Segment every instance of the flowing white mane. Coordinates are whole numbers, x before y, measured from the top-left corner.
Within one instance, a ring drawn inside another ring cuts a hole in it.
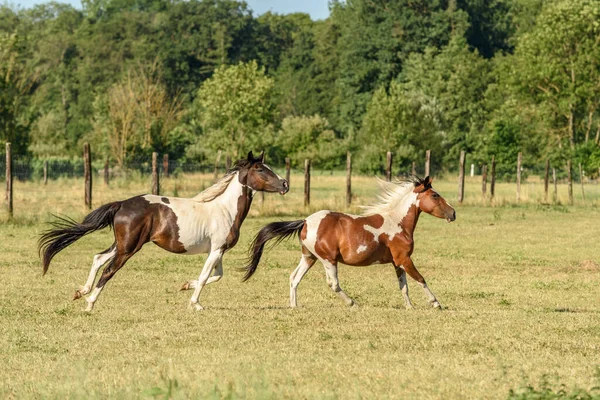
[[[413,193],[415,186],[415,180],[399,180],[392,182],[387,182],[377,178],[378,183],[382,191],[378,195],[378,202],[372,205],[366,206],[360,206],[363,210],[362,215],[368,215],[390,213],[397,209],[409,194]]]
[[[201,202],[208,202],[212,201],[219,196],[224,193],[227,188],[232,180],[237,176],[239,171],[236,169],[234,170],[230,170],[226,175],[221,178],[214,184],[197,195],[193,199],[194,201]]]

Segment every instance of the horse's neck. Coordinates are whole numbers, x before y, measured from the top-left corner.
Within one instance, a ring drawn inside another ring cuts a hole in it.
[[[402,230],[411,238],[413,234],[420,214],[420,209],[418,206],[417,194],[412,192],[406,196],[388,213],[387,217],[395,224],[401,226]]]
[[[418,221],[421,211],[419,207],[415,204],[413,204],[406,215],[400,223],[403,230],[408,237],[412,237]]]
[[[238,175],[236,175],[231,181],[225,191],[219,196],[215,200],[222,208],[228,211],[232,219],[232,223],[241,225],[249,210],[252,200],[252,192],[247,186],[240,183]]]

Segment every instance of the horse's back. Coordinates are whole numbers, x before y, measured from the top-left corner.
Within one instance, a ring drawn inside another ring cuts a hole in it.
[[[321,258],[344,263],[350,265],[370,265],[374,263],[383,261],[387,262],[389,250],[380,241],[376,231],[381,228],[384,222],[383,217],[379,214],[362,216],[324,210],[309,216],[306,220],[306,234],[303,243],[309,251]]]

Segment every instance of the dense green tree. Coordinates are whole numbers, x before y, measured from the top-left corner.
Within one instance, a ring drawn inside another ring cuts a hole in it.
[[[283,120],[281,128],[276,137],[275,143],[282,157],[290,157],[293,166],[298,167],[302,166],[305,159],[311,159],[312,164],[318,168],[329,169],[339,165],[342,158],[346,155],[347,144],[336,136],[335,132],[330,127],[328,120],[317,115],[309,117],[305,116],[294,117],[294,116],[287,117]]]
[[[274,115],[270,99],[273,86],[273,79],[265,75],[263,69],[258,67],[255,61],[246,64],[242,63],[232,66],[222,66],[215,70],[214,75],[203,83],[198,93],[197,101],[198,119],[202,128],[202,136],[198,138],[202,146],[214,151],[222,150],[236,158],[244,154],[249,149],[262,149],[266,145],[272,143],[272,124]]]
[[[331,18],[340,27],[339,52],[339,75],[336,82],[339,98],[340,128],[346,129],[359,127],[363,114],[374,91],[381,86],[387,87],[402,69],[403,64],[411,53],[421,52],[427,47],[440,48],[447,44],[455,21],[467,19],[463,12],[454,8],[449,8],[447,2],[439,0],[420,0],[416,1],[402,0],[392,2],[380,0],[349,0],[343,3],[334,1]]]
[[[534,29],[522,37],[516,49],[514,60],[514,73],[517,79],[515,83],[524,97],[549,110],[555,130],[552,145],[557,147],[567,143],[573,149],[577,143],[590,141],[600,122],[599,110],[600,102],[600,22],[600,2],[593,0],[564,0],[548,3],[538,18]]]
[[[289,154],[297,161],[309,155],[320,167],[340,166],[346,149],[352,149],[363,170],[376,171],[382,167],[384,154],[389,149],[406,168],[428,148],[434,151],[434,161],[453,169],[460,150],[468,150],[470,159],[482,165],[496,154],[500,169],[510,176],[516,150],[522,151],[527,166],[540,165],[547,156],[556,164],[570,157],[592,172],[600,166],[600,78],[599,2],[595,0],[352,0],[331,2],[331,16],[323,21],[312,21],[306,13],[279,15],[270,12],[256,17],[242,0],[84,0],[82,11],[61,3],[49,3],[22,10],[0,5],[0,141],[11,140],[17,153],[43,157],[79,156],[83,140],[93,141],[95,149],[126,163],[128,158],[158,150],[177,158],[208,160],[220,149],[234,155],[265,146],[276,163]],[[152,81],[144,81],[133,72],[160,65]],[[144,101],[143,88],[156,95],[156,103]],[[175,108],[177,118],[166,117]]]
[[[451,164],[458,158],[461,150],[472,152],[477,148],[486,118],[486,111],[482,100],[490,82],[490,68],[489,63],[475,52],[470,50],[465,38],[461,34],[456,34],[447,46],[440,50],[433,48],[429,48],[423,53],[415,53],[409,59],[401,76],[401,80],[406,88],[413,91],[421,90],[430,98],[436,99],[443,113],[442,126],[447,135],[444,145],[447,150],[444,155],[444,161]]]
[[[424,158],[425,151],[429,149],[439,155],[446,139],[446,134],[443,130],[443,112],[436,99],[427,96],[421,92],[417,91],[406,90],[402,85],[393,81],[389,89],[389,94],[383,87],[377,90],[368,106],[361,130],[358,135],[358,143],[362,144],[359,150],[357,160],[359,169],[366,172],[381,172],[385,164],[384,157],[387,151],[393,151],[397,163],[407,170],[413,161]]]

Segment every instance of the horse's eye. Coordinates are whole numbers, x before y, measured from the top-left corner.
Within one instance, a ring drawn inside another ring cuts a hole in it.
[[[435,193],[434,193],[432,197],[435,199],[438,199],[440,197],[439,194]]]

